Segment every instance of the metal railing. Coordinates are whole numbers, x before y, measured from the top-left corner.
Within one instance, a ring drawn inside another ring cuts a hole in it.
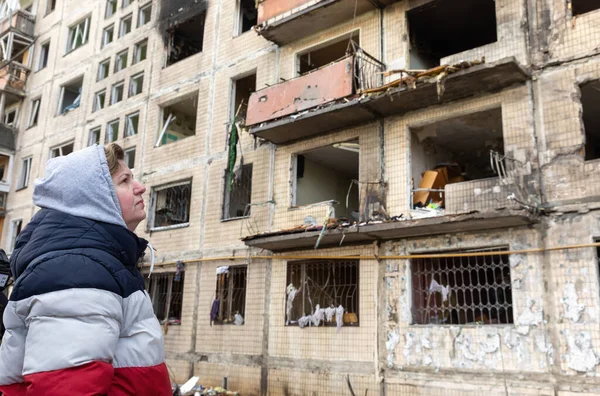
[[[351,41],[352,50],[354,54],[354,89],[357,94],[364,90],[376,88],[382,85],[383,81],[383,73],[386,69],[386,65],[362,49],[355,43]]]

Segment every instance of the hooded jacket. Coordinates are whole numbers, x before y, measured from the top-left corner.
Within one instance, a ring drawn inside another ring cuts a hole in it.
[[[152,304],[144,288],[144,282],[136,265],[148,243],[126,228],[102,147],[93,146],[63,157],[48,161],[45,178],[35,182],[34,201],[41,209],[19,235],[11,259],[11,270],[16,281],[4,316],[5,333],[0,349],[0,392],[7,396],[36,395],[107,395],[111,396],[132,395],[165,396],[173,394],[164,358],[164,346],[161,328],[153,312]]]

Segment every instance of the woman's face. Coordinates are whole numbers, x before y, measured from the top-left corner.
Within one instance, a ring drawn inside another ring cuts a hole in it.
[[[146,190],[145,186],[134,179],[131,170],[125,164],[123,160],[119,161],[120,166],[118,171],[112,177],[113,182],[122,212],[122,216],[129,230],[134,231],[138,224],[146,217],[144,201],[142,195]]]

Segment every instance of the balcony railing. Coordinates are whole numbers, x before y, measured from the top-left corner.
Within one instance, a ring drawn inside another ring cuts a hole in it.
[[[13,62],[0,69],[0,91],[5,90],[10,90],[16,94],[24,94],[25,86],[27,79],[27,77],[30,71],[29,69],[21,64]]]
[[[25,36],[33,37],[34,31],[35,17],[27,11],[21,10],[12,11],[4,18],[0,22],[0,35],[3,35],[12,30]]]

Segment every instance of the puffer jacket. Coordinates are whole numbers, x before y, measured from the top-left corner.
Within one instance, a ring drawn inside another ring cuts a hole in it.
[[[41,209],[20,235],[11,258],[11,269],[16,280],[4,318],[6,332],[0,350],[0,391],[6,396],[35,395],[106,395],[115,396],[126,395],[163,396],[172,395],[167,368],[164,362],[164,348],[161,328],[153,312],[152,304],[144,288],[144,281],[136,265],[148,243],[122,226],[76,216],[52,209]]]

